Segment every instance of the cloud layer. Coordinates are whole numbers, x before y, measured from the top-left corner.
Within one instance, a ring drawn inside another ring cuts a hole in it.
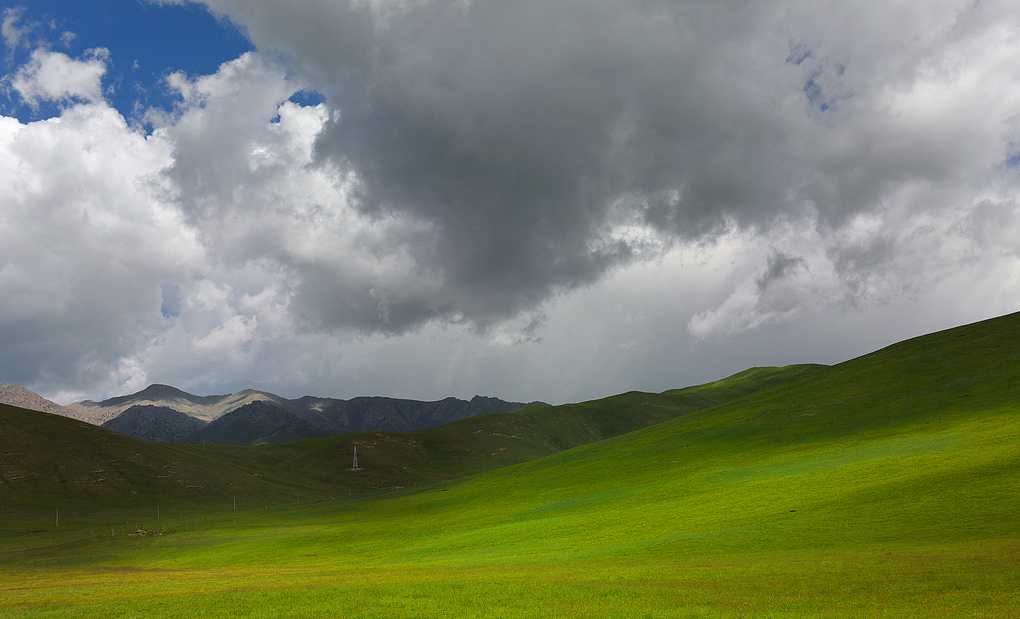
[[[455,314],[485,326],[534,307],[556,294],[593,283],[612,268],[648,258],[669,247],[746,229],[765,234],[791,218],[826,231],[835,239],[859,218],[881,217],[883,228],[897,229],[908,221],[972,209],[985,200],[1009,206],[1014,197],[1017,135],[1017,16],[1008,3],[904,2],[855,9],[833,4],[662,2],[516,1],[434,2],[249,2],[210,0],[205,4],[242,24],[260,49],[284,53],[291,68],[328,97],[330,112],[315,142],[315,162],[332,165],[355,181],[351,204],[359,213],[384,220],[410,219],[419,229],[401,238],[409,266],[428,287],[395,285],[373,288],[387,302],[375,311],[353,311],[328,296],[303,296],[322,324],[399,330]],[[877,237],[870,246],[833,243],[830,254],[851,294],[867,294],[860,283],[887,260]],[[315,288],[335,288],[325,273]]]
[[[840,360],[907,328],[907,335],[1020,308],[1020,207],[1020,20],[1009,2],[750,3],[547,0],[456,1],[208,0],[202,4],[243,27],[257,48],[204,76],[168,73],[164,86],[178,94],[178,105],[129,122],[103,98],[107,59],[100,48],[76,59],[42,47],[4,78],[5,89],[24,104],[58,103],[60,116],[27,123],[0,118],[0,293],[8,300],[0,311],[0,370],[6,378],[65,398],[131,390],[155,379],[202,391],[248,386],[346,396],[370,392],[421,397],[488,393],[521,399],[579,399],[631,388],[666,389],[759,363]],[[831,337],[831,348],[797,342],[775,351],[764,344],[790,338],[792,325]],[[833,324],[868,326],[870,319],[885,321],[864,338],[834,336]],[[3,28],[8,45],[18,45],[17,14],[7,12]],[[301,90],[326,96],[319,106],[292,102]]]

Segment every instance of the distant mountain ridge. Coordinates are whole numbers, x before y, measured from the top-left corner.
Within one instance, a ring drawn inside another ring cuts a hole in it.
[[[348,400],[307,396],[292,400],[270,393],[249,389],[226,395],[197,396],[168,385],[154,384],[136,393],[96,402],[87,400],[64,406],[51,402],[18,385],[0,385],[0,402],[75,418],[124,434],[151,441],[177,444],[210,443],[241,445],[286,442],[365,430],[402,432],[434,428],[475,415],[497,412],[509,412],[541,403],[506,402],[497,398],[477,396],[468,401],[451,397],[431,402],[382,397],[358,397]]]
[[[206,426],[207,422],[168,407],[147,405],[134,405],[124,411],[119,415],[102,424],[103,428],[131,436],[155,442],[174,443],[197,432]]]
[[[69,404],[65,408],[77,413],[76,417],[99,426],[118,416],[133,406],[166,407],[204,421],[208,422],[253,401],[268,400],[281,404],[289,401],[273,394],[248,389],[232,394],[204,396],[197,396],[168,385],[154,384],[136,393],[112,398],[98,402],[87,400]]]

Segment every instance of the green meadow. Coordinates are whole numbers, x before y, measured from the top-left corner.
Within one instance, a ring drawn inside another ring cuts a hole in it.
[[[756,368],[716,383],[658,394],[627,394],[591,403],[469,419],[437,430],[405,435],[365,433],[276,446],[241,448],[155,445],[95,430],[95,443],[68,459],[0,460],[0,617],[325,617],[953,617],[1017,617],[1020,609],[1020,313],[903,342],[833,367]],[[28,454],[46,433],[71,445],[80,428],[71,421],[3,408],[3,455]],[[365,471],[346,471],[353,442]],[[111,492],[89,475],[106,475],[117,482]],[[116,456],[125,463],[115,471],[106,463]],[[150,535],[127,535],[140,527]]]

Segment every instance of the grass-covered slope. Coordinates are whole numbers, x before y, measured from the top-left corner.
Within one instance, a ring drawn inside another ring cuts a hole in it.
[[[180,500],[193,503],[205,497],[241,497],[244,502],[266,504],[286,500],[304,490],[306,498],[361,494],[384,488],[412,486],[452,479],[532,459],[650,425],[751,392],[774,381],[793,378],[816,370],[823,366],[792,366],[785,368],[757,368],[720,381],[662,394],[631,393],[591,402],[555,407],[540,406],[518,411],[475,416],[440,428],[409,433],[365,432],[286,444],[245,448],[216,445],[179,446],[147,442],[63,417],[0,405],[0,501],[19,505],[94,504],[97,509],[128,503]],[[349,471],[355,443],[359,447],[363,471]]]
[[[325,502],[312,506],[255,510],[203,518],[183,516],[167,536],[143,539],[95,538],[68,531],[47,547],[44,534],[7,532],[0,543],[23,544],[0,558],[0,596],[11,616],[211,615],[410,617],[1014,617],[1020,604],[1020,390],[1020,315],[1012,315],[904,342],[831,368],[820,368],[711,408],[700,408],[651,427],[417,492],[391,492],[388,499]]]
[[[437,428],[407,433],[362,432],[288,444],[256,447],[246,451],[225,451],[240,464],[251,460],[257,466],[270,466],[296,472],[316,481],[331,484],[342,494],[347,491],[359,493],[378,488],[413,487],[454,479],[534,459],[650,426],[740,397],[769,386],[817,372],[826,366],[816,365],[795,365],[778,368],[754,368],[716,382],[674,390],[661,394],[632,392],[588,402],[558,406],[537,406],[506,413],[493,413],[472,417]],[[361,471],[349,471],[355,444],[358,448]]]
[[[233,460],[223,455],[232,449],[220,447],[206,451],[202,446],[177,446],[148,442],[65,417],[0,404],[0,501],[9,506],[88,506],[101,511],[173,498],[192,503],[202,503],[212,497],[240,495],[275,501],[290,497],[294,486],[326,493],[328,488],[295,475],[262,466],[252,459]]]

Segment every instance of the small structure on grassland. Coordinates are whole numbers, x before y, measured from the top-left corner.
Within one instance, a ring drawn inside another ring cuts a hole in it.
[[[142,527],[138,527],[134,532],[126,534],[129,536],[162,536],[163,534],[162,530],[154,531],[148,531]]]
[[[360,466],[359,468],[357,453],[357,446],[355,445],[354,447],[353,466],[347,470],[351,471],[359,471],[363,470]]]

